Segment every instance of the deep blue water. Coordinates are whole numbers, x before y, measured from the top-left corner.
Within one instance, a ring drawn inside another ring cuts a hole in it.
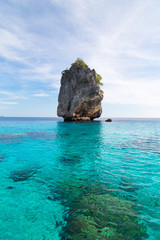
[[[89,202],[90,196],[101,199],[102,188],[104,199],[109,192],[115,201],[110,207],[114,216],[117,210],[114,204],[117,203],[117,199],[125,204],[130,204],[136,212],[137,224],[142,224],[146,230],[146,238],[134,237],[129,239],[137,239],[160,240],[160,119],[116,119],[111,123],[107,123],[100,121],[89,123],[75,123],[59,121],[57,118],[0,118],[0,239],[5,240],[27,240],[90,239],[94,238],[87,238],[73,237],[74,233],[70,234],[68,224],[73,231],[81,231],[74,226],[71,219],[74,213],[75,220],[78,214],[77,209],[81,209],[84,199]],[[87,219],[94,219],[96,210],[103,218],[104,206],[94,207],[94,213],[88,212],[85,204],[85,211],[88,213],[83,213]],[[117,223],[106,223],[106,238],[95,238],[96,239],[116,239],[108,236],[110,224],[112,224],[114,229]],[[102,219],[100,219],[98,228],[100,233],[102,227]],[[126,214],[125,218],[131,215],[128,211],[126,206]],[[118,230],[123,233],[123,229]],[[113,221],[112,216],[109,217]]]

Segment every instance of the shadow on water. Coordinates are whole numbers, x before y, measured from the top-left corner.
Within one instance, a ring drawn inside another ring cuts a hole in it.
[[[121,199],[107,184],[103,179],[103,177],[98,165],[101,161],[101,153],[103,145],[103,130],[101,122],[89,123],[59,123],[58,124],[58,137],[60,153],[58,160],[59,167],[63,169],[63,174],[55,187],[50,189],[50,196],[47,197],[50,201],[59,200],[68,209],[64,215],[65,223],[60,234],[61,239],[65,240],[70,239],[81,240],[85,239],[92,240],[98,239],[105,240],[141,240],[148,237],[147,230],[143,223],[139,221],[141,218],[134,202]],[[121,179],[121,187],[128,192],[136,191],[138,188],[132,185],[133,184],[125,179]],[[57,226],[62,224],[57,222]]]

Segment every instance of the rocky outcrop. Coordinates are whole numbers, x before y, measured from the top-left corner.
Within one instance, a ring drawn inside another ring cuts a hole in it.
[[[92,120],[101,116],[102,111],[101,102],[103,98],[103,92],[100,88],[101,82],[100,83],[101,78],[99,74],[96,74],[95,69],[91,70],[82,60],[78,59],[72,65],[68,71],[68,69],[62,72],[61,85],[58,99],[58,103],[57,114],[59,117],[63,117],[65,121],[88,121]]]
[[[112,122],[112,119],[106,119],[105,122]]]

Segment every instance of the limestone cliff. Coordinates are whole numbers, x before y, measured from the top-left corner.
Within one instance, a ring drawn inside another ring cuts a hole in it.
[[[58,103],[57,114],[59,117],[63,117],[65,121],[89,121],[94,119],[100,117],[102,111],[101,102],[103,98],[103,92],[100,88],[101,82],[100,83],[101,78],[100,75],[96,74],[95,69],[91,70],[82,60],[78,59],[72,64],[69,70],[68,69],[62,72],[61,85],[58,99]]]

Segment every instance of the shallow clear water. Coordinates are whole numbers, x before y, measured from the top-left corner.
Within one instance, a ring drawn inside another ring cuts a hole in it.
[[[117,121],[110,123],[101,122],[83,123],[69,123],[43,119],[20,120],[4,118],[0,120],[0,235],[0,239],[7,240],[39,240],[78,239],[70,236],[66,226],[70,225],[71,212],[77,214],[76,210],[80,208],[85,196],[98,195],[103,187],[103,192],[113,194],[116,198],[132,204],[138,215],[138,223],[147,227],[148,240],[160,240],[160,121],[156,120],[144,121],[140,120],[128,121]],[[98,211],[103,213],[103,208],[99,207]],[[113,209],[116,210],[113,201]]]

